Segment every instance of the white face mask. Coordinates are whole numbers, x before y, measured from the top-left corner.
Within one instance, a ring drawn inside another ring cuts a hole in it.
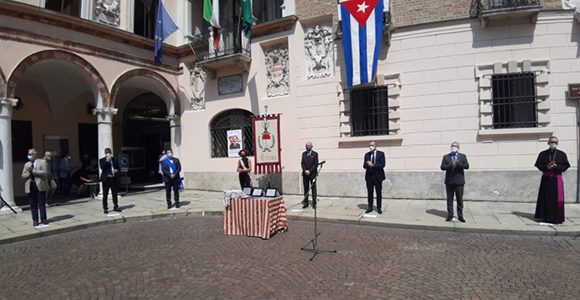
[[[373,151],[377,148],[375,146],[369,146],[370,151]]]
[[[557,149],[558,145],[556,144],[549,144],[549,148],[552,150],[553,150]]]
[[[107,153],[106,156],[107,158],[111,158],[112,156],[112,154],[111,153]]]
[[[173,153],[167,153],[167,157],[172,158],[173,157]]]
[[[458,147],[451,147],[451,152],[453,153],[457,153],[459,149]]]

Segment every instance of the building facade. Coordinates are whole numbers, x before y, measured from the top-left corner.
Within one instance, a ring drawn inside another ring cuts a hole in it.
[[[358,197],[366,196],[362,157],[373,139],[388,157],[384,198],[444,199],[443,175],[438,166],[452,141],[459,141],[470,162],[465,199],[472,200],[535,202],[541,174],[533,166],[538,152],[546,148],[547,139],[553,134],[560,138],[560,149],[566,152],[573,167],[565,174],[566,202],[577,201],[579,101],[568,96],[568,84],[580,83],[580,3],[576,1],[439,0],[433,1],[389,0],[377,77],[373,84],[353,89],[346,89],[340,24],[336,0],[252,1],[256,24],[248,41],[239,27],[240,1],[220,0],[220,33],[217,51],[208,23],[202,20],[203,0],[164,0],[180,29],[166,41],[162,66],[153,64],[153,40],[157,1],[128,0],[48,1],[0,1],[0,80],[2,157],[0,163],[2,198],[13,199],[24,192],[19,176],[27,148],[71,153],[77,166],[82,156],[99,157],[107,146],[130,156],[132,181],[147,183],[155,180],[156,158],[162,148],[172,147],[183,163],[186,189],[221,190],[237,187],[236,158],[228,158],[227,130],[241,130],[243,146],[253,153],[251,117],[267,113],[281,113],[282,174],[253,175],[254,185],[274,185],[286,193],[301,193],[300,156],[306,141],[312,141],[321,158],[328,161],[319,180],[319,195]]]

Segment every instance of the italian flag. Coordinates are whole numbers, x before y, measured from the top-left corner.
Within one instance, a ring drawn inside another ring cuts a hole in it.
[[[203,14],[203,18],[213,27],[213,32],[214,48],[218,50],[220,41],[219,30],[221,27],[219,24],[219,0],[204,0]]]

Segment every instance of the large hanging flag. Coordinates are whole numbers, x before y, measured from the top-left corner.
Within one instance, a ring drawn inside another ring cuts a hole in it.
[[[204,0],[203,13],[203,19],[207,21],[212,27],[212,31],[214,46],[215,49],[219,49],[220,38],[219,34],[219,30],[221,27],[219,23],[219,0]]]
[[[162,49],[163,41],[174,32],[178,30],[178,27],[173,19],[165,7],[164,2],[160,0],[158,7],[155,34],[155,47],[154,54],[155,64],[160,65],[162,62]]]
[[[348,87],[350,88],[356,85],[372,82],[376,77],[377,65],[382,42],[383,29],[384,5],[383,0],[345,0],[338,3],[342,22],[343,42],[343,48],[347,82]]]
[[[246,38],[250,38],[251,34],[251,29],[254,24],[254,18],[252,12],[252,1],[250,0],[241,0],[242,2],[241,6],[242,8],[242,29]]]

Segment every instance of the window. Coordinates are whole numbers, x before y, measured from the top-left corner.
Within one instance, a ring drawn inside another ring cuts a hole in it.
[[[210,125],[211,143],[211,158],[228,157],[228,146],[227,131],[231,130],[242,129],[242,135],[243,149],[247,150],[249,156],[254,154],[253,138],[252,119],[253,115],[248,111],[237,109],[236,109],[223,112],[216,116]]]
[[[27,160],[28,149],[33,148],[32,125],[32,121],[18,121],[14,120],[11,122],[12,128],[11,127],[12,139],[12,144],[13,162],[26,162]],[[37,151],[41,151],[39,148]]]
[[[155,25],[157,9],[159,0],[135,0],[134,11],[134,33],[141,36],[148,38],[153,39],[155,35]]]
[[[520,73],[513,73],[492,75],[492,89],[493,97],[492,101],[493,113],[493,128],[497,129],[506,128],[514,128],[537,127],[537,112],[536,81],[536,75],[532,72],[524,72]]]
[[[256,19],[256,23],[262,23],[282,18],[282,10],[283,0],[253,0],[253,14]]]
[[[54,11],[69,15],[71,16],[80,17],[81,0],[46,0],[45,4],[45,8]]]
[[[351,90],[350,99],[351,107],[350,112],[351,116],[352,136],[389,135],[389,120],[388,97],[388,90],[386,86],[380,87],[355,89]]]

